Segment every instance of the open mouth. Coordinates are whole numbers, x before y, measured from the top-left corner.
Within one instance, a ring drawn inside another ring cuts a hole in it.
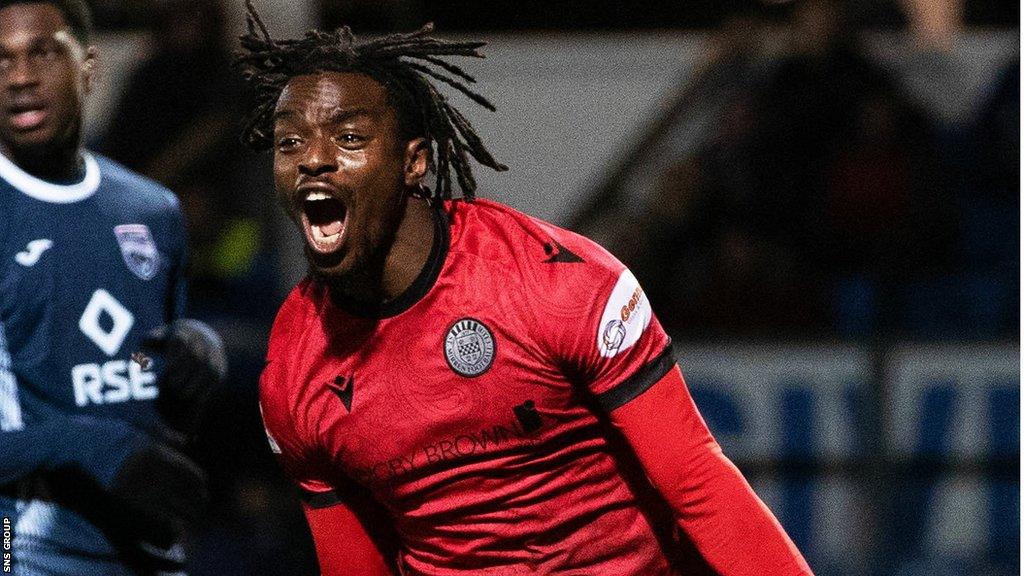
[[[321,254],[331,254],[338,250],[343,243],[347,226],[347,209],[344,203],[326,192],[320,191],[312,191],[307,193],[302,202],[302,223],[307,242],[312,250]]]

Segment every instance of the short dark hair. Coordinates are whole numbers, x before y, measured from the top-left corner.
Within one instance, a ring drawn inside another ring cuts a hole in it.
[[[82,46],[89,46],[93,32],[93,24],[91,12],[85,0],[0,0],[0,9],[10,6],[21,4],[48,4],[56,7],[61,11],[72,34]]]
[[[384,86],[398,119],[400,135],[405,138],[425,137],[428,141],[430,167],[436,174],[436,187],[428,193],[431,198],[451,199],[452,171],[465,199],[473,200],[476,188],[468,158],[472,156],[481,164],[502,172],[508,168],[495,160],[466,118],[441,94],[428,77],[449,85],[492,112],[495,108],[487,99],[471,90],[467,85],[476,81],[459,67],[441,58],[445,56],[484,57],[477,51],[485,42],[452,42],[428,36],[433,29],[430,23],[416,32],[358,41],[347,25],[333,32],[308,31],[302,39],[277,40],[272,38],[251,2],[247,0],[248,33],[240,38],[243,50],[235,60],[255,94],[255,101],[242,138],[253,149],[264,150],[272,146],[274,109],[286,84],[294,77],[326,71],[363,73]]]

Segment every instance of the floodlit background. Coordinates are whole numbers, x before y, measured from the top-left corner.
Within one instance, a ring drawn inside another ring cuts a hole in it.
[[[487,59],[464,64],[499,108],[494,115],[457,99],[509,173],[477,172],[481,194],[595,238],[634,269],[677,345],[677,356],[710,427],[821,575],[1017,575],[1019,563],[1019,4],[1000,0],[740,0],[659,1],[422,0],[256,0],[275,35],[295,35],[310,27],[349,23],[359,32],[407,31],[434,20],[444,36],[488,39]],[[315,558],[294,492],[271,460],[256,407],[256,385],[269,326],[278,305],[305,269],[298,238],[271,200],[269,157],[250,154],[237,142],[244,95],[229,62],[243,14],[242,0],[94,0],[104,69],[103,85],[89,105],[88,145],[168,185],[180,196],[189,220],[192,256],[191,314],[216,325],[229,342],[233,370],[202,435],[199,458],[211,471],[216,498],[194,538],[194,576],[315,574]]]

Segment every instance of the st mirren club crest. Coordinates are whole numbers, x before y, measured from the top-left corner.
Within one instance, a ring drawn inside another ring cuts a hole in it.
[[[141,224],[127,224],[115,226],[114,230],[124,261],[131,272],[143,280],[149,280],[154,277],[159,269],[160,256],[148,226]]]
[[[495,356],[495,343],[492,332],[478,320],[466,317],[456,321],[447,332],[444,345],[446,360],[453,371],[465,377],[474,377],[482,374],[488,370],[492,364]]]

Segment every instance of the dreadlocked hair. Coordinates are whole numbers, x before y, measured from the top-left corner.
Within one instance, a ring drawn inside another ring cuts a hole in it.
[[[472,174],[469,157],[499,172],[508,168],[497,161],[487,149],[469,121],[437,88],[430,79],[449,85],[489,111],[496,110],[491,102],[467,86],[476,80],[459,67],[441,58],[446,56],[485,57],[478,51],[486,42],[453,42],[430,37],[434,25],[428,24],[413,33],[396,34],[368,40],[357,39],[347,25],[329,33],[311,29],[300,39],[273,39],[250,0],[246,0],[248,33],[240,37],[242,49],[235,61],[254,94],[253,108],[244,128],[243,141],[254,150],[265,150],[273,146],[273,116],[278,99],[288,81],[294,77],[326,71],[363,73],[383,85],[398,116],[400,133],[403,138],[425,137],[428,144],[428,164],[436,176],[436,186],[423,192],[429,199],[448,199],[452,197],[452,178],[453,172],[464,199],[471,201],[475,198],[476,182]]]

